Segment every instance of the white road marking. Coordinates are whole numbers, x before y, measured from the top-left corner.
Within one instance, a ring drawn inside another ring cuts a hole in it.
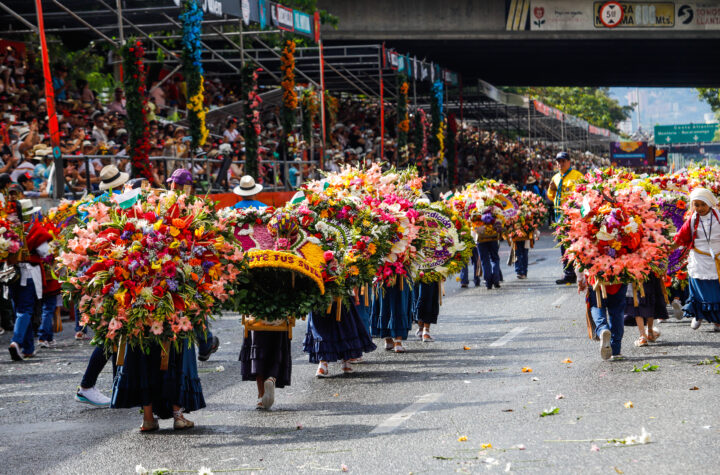
[[[558,307],[568,298],[569,294],[564,294],[554,301],[551,305],[557,307]]]
[[[393,431],[414,415],[429,405],[439,400],[443,393],[429,393],[422,396],[414,403],[388,418],[372,430],[369,434],[385,434]]]
[[[525,327],[515,327],[508,333],[489,345],[491,347],[498,347],[503,346],[506,344],[527,328]]]

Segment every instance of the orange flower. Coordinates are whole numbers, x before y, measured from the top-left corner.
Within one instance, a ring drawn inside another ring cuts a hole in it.
[[[676,205],[677,208],[682,210],[686,209],[686,204],[684,201],[680,200],[679,200]]]

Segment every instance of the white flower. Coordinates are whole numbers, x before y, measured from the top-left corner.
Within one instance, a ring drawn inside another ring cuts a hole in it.
[[[223,372],[225,370],[224,366],[220,365],[221,366],[217,366],[215,369],[216,372]]]
[[[650,433],[648,433],[644,427],[642,427],[640,436],[634,435],[629,436],[619,443],[629,445],[647,444],[651,442],[650,437]]]
[[[198,475],[213,475],[213,473],[210,468],[208,468],[204,466],[202,466],[198,471]]]
[[[636,221],[632,220],[630,220],[629,224],[628,224],[623,228],[625,232],[625,233],[630,234],[636,233],[638,229],[638,225]]]
[[[148,475],[149,473],[148,469],[144,468],[142,465],[138,464],[135,468],[135,471],[137,475]]]

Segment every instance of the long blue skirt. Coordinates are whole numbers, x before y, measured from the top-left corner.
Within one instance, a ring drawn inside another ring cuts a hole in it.
[[[405,284],[402,292],[398,283],[391,288],[384,290],[381,288],[374,299],[372,309],[372,318],[371,325],[373,337],[386,338],[398,338],[407,339],[408,334],[412,326],[412,303],[413,293],[411,285]]]
[[[414,320],[420,322],[427,324],[437,324],[439,309],[440,286],[437,281],[432,283],[421,283],[415,287],[416,296],[414,308]]]
[[[171,344],[168,368],[165,372],[160,370],[162,348],[155,344],[149,345],[149,354],[144,353],[139,347],[132,348],[128,346],[123,366],[118,368],[114,381],[111,408],[128,408],[152,405],[154,414],[163,419],[171,418],[173,414],[173,404],[183,408],[185,412],[191,412],[206,407],[197,368],[195,346],[187,347],[187,341],[180,341],[177,350]]]
[[[332,362],[357,358],[376,349],[368,332],[354,305],[348,306],[342,305],[340,322],[336,321],[336,303],[334,303],[329,315],[325,311],[311,312],[308,321],[307,330],[304,342],[304,352],[308,353],[310,363],[317,363],[321,361]]]
[[[690,317],[714,323],[720,323],[720,283],[717,279],[705,280],[689,278],[689,297],[683,309],[686,317]]]

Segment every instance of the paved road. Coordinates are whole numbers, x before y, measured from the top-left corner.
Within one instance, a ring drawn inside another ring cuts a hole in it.
[[[86,343],[76,343],[69,328],[60,336],[60,349],[43,351],[33,362],[9,363],[9,357],[0,356],[0,472],[16,474],[134,473],[137,466],[195,472],[203,465],[217,471],[253,471],[267,473],[321,473],[347,470],[353,473],[473,473],[480,472],[569,473],[717,473],[717,451],[720,446],[720,422],[716,406],[718,383],[715,364],[697,364],[720,353],[719,336],[704,328],[692,333],[686,321],[663,323],[661,343],[645,348],[632,347],[637,329],[627,328],[623,350],[625,362],[600,361],[598,344],[586,338],[583,301],[573,287],[557,287],[553,281],[559,274],[557,251],[546,236],[530,254],[529,280],[519,282],[504,264],[505,282],[501,290],[460,289],[456,282],[450,283],[432,345],[410,339],[408,353],[398,355],[379,350],[369,355],[356,374],[344,376],[332,365],[333,378],[318,380],[300,349],[305,323],[295,329],[293,386],[279,391],[273,412],[255,412],[255,384],[240,381],[239,349],[243,331],[236,318],[224,318],[213,325],[223,345],[208,363],[199,363],[208,408],[190,416],[200,427],[184,433],[174,433],[166,420],[158,434],[139,434],[139,411],[94,409],[71,400],[92,348]],[[643,427],[651,434],[649,444],[630,446],[606,442],[640,434]],[[111,371],[105,370],[97,386],[107,392],[111,384]],[[637,373],[631,370],[648,362],[659,366],[658,371]],[[559,414],[540,418],[540,412],[558,406]],[[9,335],[0,336],[0,344],[7,346]]]

